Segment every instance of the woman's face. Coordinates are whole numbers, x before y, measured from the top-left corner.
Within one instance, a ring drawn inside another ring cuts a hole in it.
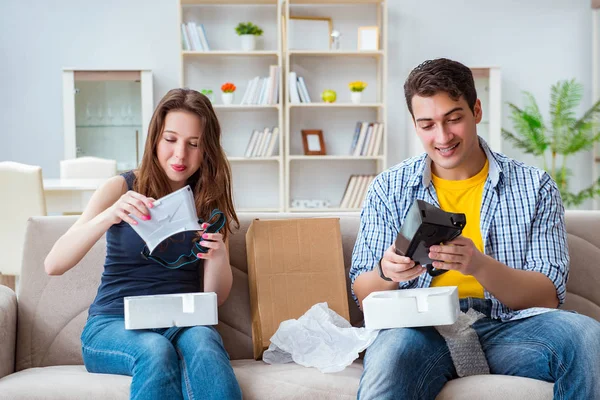
[[[158,141],[157,148],[157,157],[160,165],[170,181],[172,189],[176,190],[184,187],[187,181],[199,168],[202,162],[203,151],[200,147],[200,137],[202,133],[202,126],[201,119],[195,114],[185,111],[171,111],[166,115],[165,120],[164,129]]]

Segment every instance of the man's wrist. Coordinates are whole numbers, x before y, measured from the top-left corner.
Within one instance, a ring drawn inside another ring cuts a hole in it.
[[[382,257],[377,264],[377,268],[380,278],[386,281],[391,282],[393,280],[386,276],[385,275],[382,269],[382,264],[381,266]]]

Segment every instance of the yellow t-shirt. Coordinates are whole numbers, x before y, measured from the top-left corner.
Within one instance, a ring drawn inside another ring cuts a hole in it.
[[[462,232],[463,236],[472,240],[479,251],[483,252],[483,241],[480,229],[480,218],[483,189],[490,168],[487,159],[481,171],[474,176],[465,180],[454,181],[442,179],[432,174],[432,182],[436,190],[440,207],[443,211],[465,213],[467,222]],[[438,286],[458,286],[459,298],[473,297],[484,298],[484,290],[482,286],[473,276],[451,270],[432,279],[431,287]]]

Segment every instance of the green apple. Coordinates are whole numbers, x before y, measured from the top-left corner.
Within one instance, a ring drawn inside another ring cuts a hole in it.
[[[336,98],[337,96],[335,91],[328,89],[327,89],[322,92],[321,97],[325,103],[332,103],[336,101]]]

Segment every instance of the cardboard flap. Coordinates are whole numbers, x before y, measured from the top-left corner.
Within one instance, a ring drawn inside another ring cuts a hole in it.
[[[339,218],[301,218],[278,220],[254,220],[248,230],[246,235],[254,352],[255,359],[259,359],[263,351],[268,348],[271,336],[275,333],[282,321],[299,318],[315,304],[321,302],[327,302],[329,307],[349,321],[349,314]]]

